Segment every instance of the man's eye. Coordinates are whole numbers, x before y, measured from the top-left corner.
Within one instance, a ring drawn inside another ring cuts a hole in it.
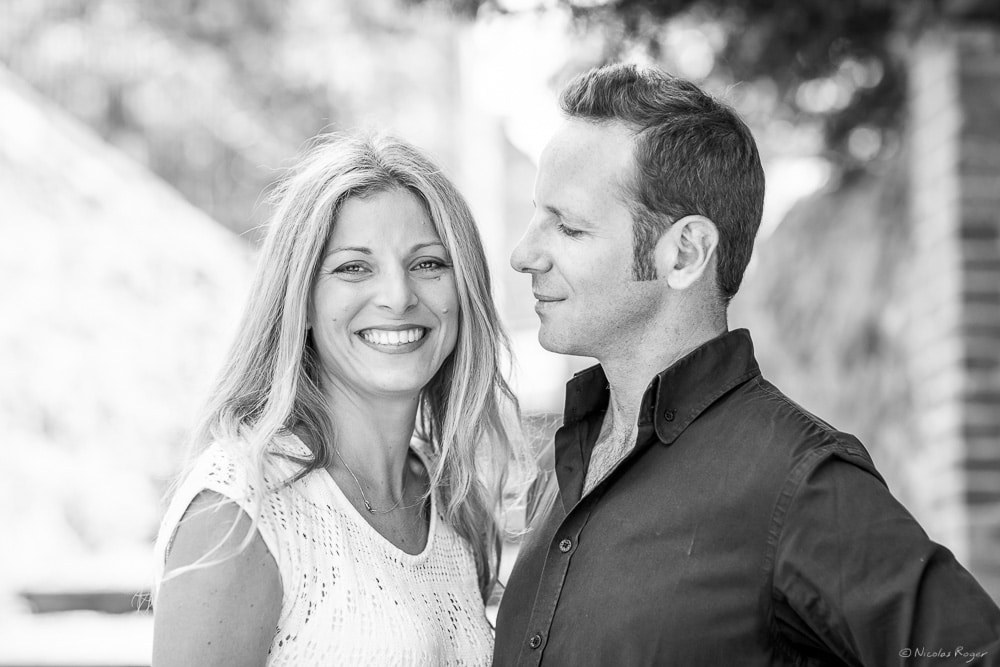
[[[564,223],[560,222],[556,225],[559,232],[571,238],[576,238],[580,237],[583,233],[582,231],[566,226]]]

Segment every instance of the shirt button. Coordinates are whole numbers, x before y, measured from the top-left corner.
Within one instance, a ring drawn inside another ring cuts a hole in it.
[[[535,633],[529,640],[528,644],[531,649],[537,649],[541,646],[542,642],[542,637],[540,633]]]
[[[666,410],[663,414],[663,418],[667,421],[669,422],[674,420],[675,416],[675,411],[673,410]]]
[[[572,540],[567,538],[565,538],[560,541],[558,546],[559,550],[563,553],[568,553],[572,549],[573,545]]]

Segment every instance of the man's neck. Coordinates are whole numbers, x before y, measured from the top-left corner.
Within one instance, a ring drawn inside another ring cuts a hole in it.
[[[664,329],[661,336],[644,336],[638,344],[621,347],[599,359],[608,381],[610,398],[605,424],[606,431],[617,433],[631,431],[635,424],[643,395],[653,377],[708,341],[724,333],[727,329],[726,320],[706,322],[701,326]]]

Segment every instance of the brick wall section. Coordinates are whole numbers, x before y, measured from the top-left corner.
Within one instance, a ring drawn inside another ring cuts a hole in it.
[[[912,291],[907,303],[909,355],[916,424],[922,445],[915,446],[909,472],[911,480],[923,480],[929,490],[920,506],[912,508],[932,535],[949,545],[996,599],[1000,599],[1000,122],[1000,26],[950,26],[924,35],[916,46],[910,75],[911,219],[915,255],[909,269]]]
[[[957,332],[960,316],[961,273],[957,233],[960,218],[958,166],[958,140],[961,124],[959,97],[955,73],[958,68],[956,53],[946,35],[927,35],[916,48],[910,75],[910,145],[912,154],[910,180],[910,234],[913,256],[908,266],[910,291],[906,298],[906,345],[914,425],[917,435],[906,470],[908,484],[919,491],[908,506],[934,538],[950,547],[963,562],[968,562],[967,518],[962,497],[965,488],[961,468],[961,347]]]

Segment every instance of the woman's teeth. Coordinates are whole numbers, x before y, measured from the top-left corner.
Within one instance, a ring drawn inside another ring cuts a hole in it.
[[[392,330],[368,329],[358,332],[360,336],[370,343],[378,345],[402,345],[420,340],[425,334],[425,328],[414,328],[405,330]]]

